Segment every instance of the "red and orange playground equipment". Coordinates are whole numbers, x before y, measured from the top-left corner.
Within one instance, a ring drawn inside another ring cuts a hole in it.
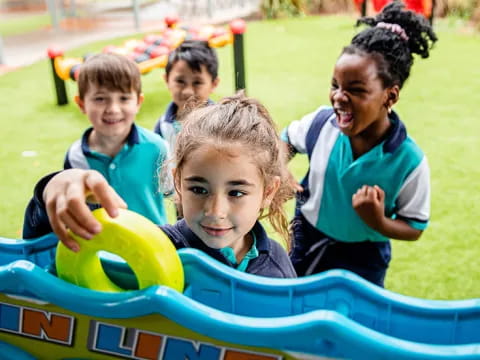
[[[103,52],[113,52],[127,56],[136,62],[141,73],[145,74],[157,68],[164,68],[167,63],[169,53],[185,40],[206,40],[212,48],[217,48],[233,44],[235,80],[236,90],[246,89],[243,42],[243,35],[246,29],[245,21],[240,19],[234,20],[226,27],[218,27],[207,25],[198,27],[181,25],[177,17],[170,16],[164,19],[164,27],[154,34],[147,34],[141,39],[127,39],[122,46],[109,45],[104,48]],[[65,81],[77,79],[83,62],[90,54],[81,58],[65,57],[62,49],[52,46],[47,51],[50,59],[58,105],[64,105],[68,103]]]
[[[402,0],[405,4],[406,8],[421,14],[425,16],[431,23],[433,20],[433,12],[435,5],[436,0]],[[385,5],[393,1],[399,1],[397,0],[371,0],[373,9],[376,13],[380,12]],[[361,11],[362,16],[366,16],[367,10],[367,0],[353,0],[358,10]]]

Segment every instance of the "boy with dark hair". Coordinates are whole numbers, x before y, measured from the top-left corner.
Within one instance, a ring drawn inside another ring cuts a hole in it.
[[[77,140],[69,149],[65,156],[64,169],[75,168],[97,170],[106,178],[110,186],[121,195],[130,209],[159,224],[166,224],[167,218],[163,198],[163,193],[159,188],[158,172],[168,155],[168,145],[159,135],[138,126],[134,122],[144,98],[141,92],[141,76],[137,65],[125,56],[108,53],[91,56],[81,67],[78,82],[78,94],[74,99],[82,112],[86,114],[92,126],[85,131],[81,139]],[[48,181],[51,176],[47,176],[39,182]],[[24,232],[24,238],[30,238],[29,234]],[[59,211],[59,209],[50,209],[50,211]],[[29,221],[35,221],[34,215]],[[33,207],[32,201],[28,206]]]
[[[169,91],[172,97],[172,101],[168,106],[164,115],[162,115],[155,125],[154,132],[161,135],[169,144],[171,151],[177,135],[181,128],[181,124],[177,117],[178,111],[182,110],[187,100],[193,96],[200,102],[208,101],[210,95],[215,89],[219,83],[218,72],[218,59],[215,50],[208,45],[208,42],[196,40],[186,40],[178,47],[170,53],[166,67],[164,77]]]

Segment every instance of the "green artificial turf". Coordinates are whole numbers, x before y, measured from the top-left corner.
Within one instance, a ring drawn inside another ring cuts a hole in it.
[[[401,99],[395,108],[406,124],[409,132],[428,156],[431,170],[432,192],[432,213],[430,225],[418,242],[393,241],[393,258],[386,282],[387,289],[411,296],[434,299],[480,298],[480,248],[476,244],[480,230],[475,221],[480,212],[479,169],[477,147],[479,143],[480,123],[474,114],[479,100],[478,89],[480,48],[479,44],[480,36],[448,21],[440,21],[436,26],[440,40],[433,50],[429,59],[416,59],[410,77],[401,93]],[[0,159],[1,175],[0,236],[20,238],[24,208],[38,179],[43,175],[62,167],[64,154],[69,145],[80,137],[88,122],[73,103],[62,107],[56,106],[49,62],[46,60],[0,77],[0,97],[2,140]],[[247,82],[248,93],[264,102],[281,129],[290,122],[328,102],[331,71],[342,46],[346,45],[356,30],[352,26],[355,18],[346,16],[325,16],[249,23],[245,39]],[[163,70],[156,70],[142,77],[146,101],[138,117],[139,125],[151,128],[170,100],[162,78]],[[233,93],[233,70],[232,47],[219,49],[221,83],[213,99]],[[291,168],[299,180],[305,172],[307,163],[304,157],[298,156],[291,162]],[[109,42],[94,44],[69,52],[68,56],[97,52]],[[69,81],[69,99],[75,94],[75,83]],[[22,156],[23,151],[35,151],[38,156],[30,157]],[[292,214],[292,203],[287,208]]]

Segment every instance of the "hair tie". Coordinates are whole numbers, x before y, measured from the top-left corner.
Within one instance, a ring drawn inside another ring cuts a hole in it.
[[[383,22],[380,22],[375,25],[378,27],[387,29],[396,34],[400,36],[404,41],[408,41],[410,39],[409,38],[405,31],[400,25],[396,24]]]

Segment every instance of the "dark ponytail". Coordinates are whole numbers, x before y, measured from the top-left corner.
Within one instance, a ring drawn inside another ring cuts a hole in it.
[[[409,10],[405,10],[403,2],[398,1],[392,1],[375,17],[362,17],[357,22],[357,26],[363,24],[371,26],[356,35],[352,40],[350,45],[344,48],[343,52],[348,54],[363,53],[371,54],[376,58],[379,70],[379,75],[386,87],[397,85],[401,88],[410,74],[410,70],[413,63],[413,54],[417,54],[424,58],[429,57],[429,51],[437,37],[427,19],[421,15]],[[406,36],[383,26],[376,26],[380,23],[393,24],[400,26]]]

